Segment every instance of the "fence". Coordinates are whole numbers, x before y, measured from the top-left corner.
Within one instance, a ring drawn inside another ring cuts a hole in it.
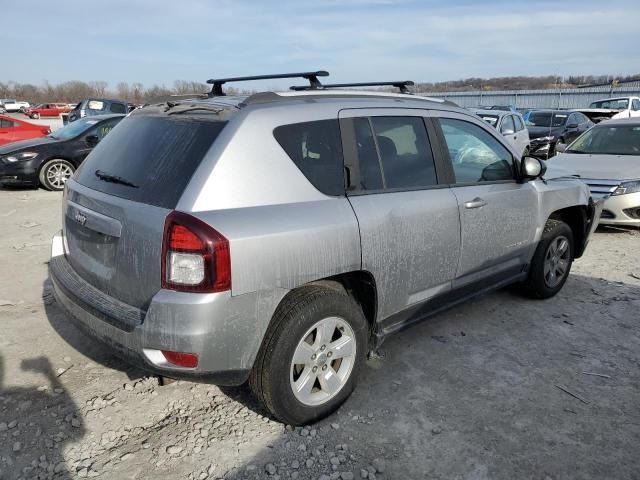
[[[512,105],[521,110],[533,108],[587,108],[591,102],[611,97],[626,96],[640,96],[640,81],[617,86],[602,86],[583,88],[535,90],[474,91],[420,93],[417,95],[446,99],[452,101],[462,107],[473,107],[497,105]]]

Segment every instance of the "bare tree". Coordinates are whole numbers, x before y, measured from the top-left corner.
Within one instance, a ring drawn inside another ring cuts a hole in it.
[[[104,81],[93,81],[89,83],[93,91],[96,96],[104,96],[108,83]]]

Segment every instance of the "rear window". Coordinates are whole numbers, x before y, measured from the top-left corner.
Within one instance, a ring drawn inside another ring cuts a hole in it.
[[[108,194],[135,201],[166,208],[174,208],[193,174],[211,145],[227,123],[184,116],[178,117],[135,116],[123,119],[96,147],[83,163],[74,177],[76,181],[88,187]],[[107,181],[98,177],[96,171],[103,176],[118,177],[135,186]]]
[[[344,194],[344,182],[343,157],[338,120],[322,120],[279,126],[274,131],[274,137],[305,176],[322,193],[335,196]]]

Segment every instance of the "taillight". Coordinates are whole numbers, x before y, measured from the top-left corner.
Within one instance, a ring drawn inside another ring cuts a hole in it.
[[[231,288],[230,250],[228,240],[222,235],[206,223],[188,214],[174,210],[166,217],[163,238],[162,261],[162,288],[180,291],[207,293],[226,291]]]

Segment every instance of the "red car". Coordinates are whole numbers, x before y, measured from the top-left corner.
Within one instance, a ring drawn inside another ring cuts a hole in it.
[[[4,115],[0,115],[0,145],[2,145],[18,141],[30,139],[45,136],[51,133],[50,126],[36,125]]]
[[[47,103],[43,104],[40,104],[34,107],[27,108],[24,112],[26,115],[33,119],[36,119],[42,117],[56,117],[63,113],[67,113],[71,111],[71,109],[68,104],[62,103]]]

